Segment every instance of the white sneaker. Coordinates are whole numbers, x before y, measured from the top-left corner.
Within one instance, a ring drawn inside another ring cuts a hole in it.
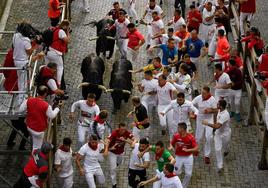
[[[89,13],[90,12],[89,8],[87,8],[82,11],[85,13]]]

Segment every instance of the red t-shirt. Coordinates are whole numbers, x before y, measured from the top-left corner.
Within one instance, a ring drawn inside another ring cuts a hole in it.
[[[240,11],[244,13],[255,13],[256,11],[256,0],[248,0],[245,2],[240,4]]]
[[[190,11],[188,14],[188,18],[186,19],[190,20],[188,22],[188,27],[191,27],[197,29],[199,28],[200,23],[202,23],[202,17],[199,11],[197,10],[193,10],[195,11]],[[192,18],[195,18],[199,20],[197,21],[193,21]]]
[[[192,154],[192,152],[186,152],[182,150],[183,148],[190,149],[191,149],[197,146],[196,140],[192,134],[188,133],[187,134],[185,137],[180,137],[182,136],[178,133],[176,133],[173,137],[172,141],[171,142],[172,146],[175,147],[175,154],[178,156],[188,156]]]
[[[128,31],[127,36],[129,39],[128,43],[128,47],[132,49],[136,46],[138,46],[140,41],[144,40],[144,36],[137,30],[133,31],[135,32],[129,32]]]
[[[133,137],[133,136],[131,132],[127,131],[122,135],[119,134],[119,129],[115,129],[117,130],[114,130],[111,134],[109,138],[110,142],[109,148],[113,147],[115,144],[119,144],[115,147],[115,150],[110,151],[116,154],[122,154],[124,152],[125,142],[120,140],[120,137],[123,137],[125,139],[129,139],[127,138],[132,139]]]

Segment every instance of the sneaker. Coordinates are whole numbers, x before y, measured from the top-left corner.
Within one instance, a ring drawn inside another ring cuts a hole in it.
[[[162,132],[161,132],[163,136],[166,135],[166,130],[162,130]]]
[[[235,113],[231,111],[230,113],[229,111],[230,118],[234,117],[235,115]]]
[[[112,186],[112,188],[116,188],[118,186],[116,184]]]
[[[205,164],[210,164],[210,158],[209,157],[206,157],[204,158]]]
[[[251,26],[250,21],[246,21],[246,24],[248,28],[250,28],[250,24]]]
[[[242,121],[240,113],[236,113],[235,115],[235,119],[237,122],[241,122]]]

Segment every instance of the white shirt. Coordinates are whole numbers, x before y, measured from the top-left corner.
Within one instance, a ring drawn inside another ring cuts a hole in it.
[[[224,72],[223,73],[219,78],[218,81],[216,79],[216,86],[220,86],[232,83],[228,74]],[[215,95],[225,97],[229,95],[229,93],[230,89],[215,89]]]
[[[27,62],[29,57],[26,51],[26,50],[30,50],[32,48],[30,39],[28,37],[24,37],[21,33],[15,33],[13,37],[13,44],[14,48],[13,55],[14,62],[19,61]]]
[[[168,38],[169,40],[168,34],[162,34],[162,44],[167,44],[168,42]],[[170,38],[173,38],[175,43],[175,47],[178,47],[178,43],[181,42],[181,39],[178,37],[174,35]]]
[[[55,154],[55,158],[54,163],[55,165],[59,165],[61,166],[61,170],[58,175],[60,177],[68,177],[73,174],[72,157],[72,151],[70,148],[70,152],[66,152],[61,150],[62,149],[57,149],[56,153]]]
[[[142,158],[140,158],[138,157],[139,149],[139,143],[136,143],[133,150],[132,151],[130,159],[129,168],[135,170],[143,170],[143,168],[139,168],[134,165],[136,164],[143,165],[145,161],[148,162],[150,161],[150,156],[149,152],[147,152],[144,154]]]
[[[95,116],[99,114],[100,110],[97,104],[96,104],[92,106],[87,105],[86,100],[80,100],[78,101],[73,103],[71,107],[71,112],[74,112],[76,108],[80,109],[80,113],[81,112],[79,117],[78,124],[84,126],[89,126],[94,119]]]
[[[185,122],[188,125],[190,125],[189,114],[190,112],[194,112],[195,116],[196,114],[197,116],[198,112],[197,108],[195,108],[191,101],[185,100],[185,102],[181,105],[180,106],[177,102],[177,100],[173,100],[165,109],[163,113],[167,113],[169,111],[173,109],[173,120],[175,124],[177,124],[181,122]]]
[[[200,119],[205,119],[211,123],[213,122],[213,113],[207,114],[204,113],[204,110],[208,108],[211,108],[216,109],[217,107],[217,103],[214,97],[212,96],[208,99],[207,100],[203,100],[202,95],[198,95],[200,96],[195,97],[192,102],[194,106],[195,105],[197,107],[198,111],[197,118]]]
[[[176,75],[175,73],[175,78],[176,82],[173,83],[173,84],[178,91],[181,92],[185,93],[185,95],[190,95],[191,93],[191,86],[190,88],[191,78],[189,74],[182,75],[179,71]]]
[[[222,126],[218,129],[217,129],[215,133],[217,134],[221,134],[225,132],[229,132],[231,130],[230,125],[230,117],[229,113],[225,108],[225,110],[221,112],[222,111],[218,111],[217,118],[217,123],[220,123]]]
[[[102,168],[101,167],[98,160],[99,158],[100,151],[104,149],[103,144],[98,144],[98,146],[96,150],[92,150],[89,146],[87,142],[86,144],[83,145],[78,152],[81,156],[84,156],[84,168],[85,172],[89,172],[98,168]]]
[[[160,33],[161,29],[164,29],[164,24],[162,20],[163,19],[158,19],[160,20],[154,21],[152,20],[151,24],[152,30],[152,36],[153,36]]]
[[[212,8],[209,12],[206,8],[204,8],[202,13],[203,23],[206,25],[211,25],[215,22],[214,19],[213,17],[210,21],[206,21],[205,19],[212,16],[212,14],[213,16],[216,10],[215,6],[212,6]]]
[[[163,11],[160,6],[156,5],[154,5],[156,6],[152,9],[151,10],[148,4],[146,7],[147,16],[146,14],[148,20],[151,20],[152,18],[152,13],[156,11],[157,13],[158,11],[158,16],[160,16],[163,12]]]
[[[67,38],[67,36],[64,30],[62,29],[60,29],[58,35],[59,39],[63,40],[66,36]],[[63,53],[51,47],[49,47],[49,51],[50,50],[59,55],[63,55],[61,54]]]
[[[107,123],[105,121],[103,124],[97,123],[96,130],[99,136],[102,140],[104,139],[104,135],[106,127],[108,127]],[[94,126],[93,128],[94,124],[94,122],[93,120],[89,128],[89,135],[97,134],[94,132]],[[111,134],[111,132],[108,133]]]
[[[57,106],[53,111],[52,108],[49,104],[48,107],[46,111],[46,116],[51,119],[54,119],[57,115],[60,110]],[[18,112],[23,112],[27,110],[27,100],[28,99],[24,100],[22,104],[21,104]]]
[[[127,26],[130,22],[126,17],[124,22],[122,22],[122,23],[117,20],[115,21],[116,33],[117,37],[126,37],[128,32],[128,30]]]
[[[158,104],[161,105],[169,105],[172,99],[172,95],[173,91],[176,91],[176,89],[171,83],[167,82],[166,83],[163,87],[157,86],[157,96]]]
[[[180,17],[179,20],[178,19],[175,23],[175,17],[173,17],[172,20],[173,25],[174,29],[174,32],[179,31],[182,25],[186,25],[185,21],[183,17]]]
[[[47,86],[53,91],[57,90],[58,88],[55,80],[53,79],[49,79],[47,83]]]
[[[162,185],[162,188],[183,188],[183,187],[180,180],[178,176],[170,177],[172,178],[167,178],[163,172],[159,173],[158,171],[157,176],[160,180]]]
[[[151,101],[155,101],[156,99],[156,95],[148,95],[148,92],[155,91],[156,91],[156,89],[158,85],[158,80],[156,79],[149,80],[143,79],[141,82],[141,86],[144,87],[143,95],[144,94],[142,97],[142,101],[147,101],[145,102]]]

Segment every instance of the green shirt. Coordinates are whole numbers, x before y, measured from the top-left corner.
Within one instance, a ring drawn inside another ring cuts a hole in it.
[[[168,159],[171,155],[171,153],[167,150],[165,149],[162,155],[157,161],[157,162],[158,169],[161,173],[163,170],[164,165],[170,162]],[[154,144],[151,149],[152,152],[153,150],[154,154],[156,150],[156,146]]]

